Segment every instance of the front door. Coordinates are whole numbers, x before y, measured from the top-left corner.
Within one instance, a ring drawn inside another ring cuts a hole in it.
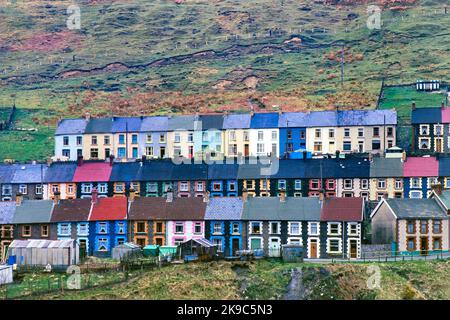
[[[442,151],[442,138],[436,138],[435,141],[435,150],[437,153],[441,153]]]
[[[240,249],[239,244],[239,239],[235,238],[233,238],[232,241],[232,251],[231,249],[232,256],[235,256],[237,251],[241,250]]]
[[[244,146],[244,157],[248,157],[249,155],[249,146],[250,145],[246,144]]]
[[[420,241],[420,249],[421,255],[427,255],[428,253],[428,238],[426,237],[422,237]]]
[[[309,247],[310,254],[310,258],[314,259],[317,258],[317,240],[313,239],[312,239],[310,243],[310,249]]]
[[[83,258],[85,258],[87,254],[87,241],[84,239],[80,239],[79,242],[80,257]]]
[[[350,258],[354,259],[358,257],[357,254],[357,240],[350,240]]]
[[[279,257],[280,255],[280,238],[270,238],[269,243],[269,256],[272,257]]]

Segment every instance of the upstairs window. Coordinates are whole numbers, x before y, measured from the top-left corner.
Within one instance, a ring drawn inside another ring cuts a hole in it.
[[[175,233],[180,234],[184,233],[184,223],[180,222],[177,222],[175,225]]]
[[[125,135],[124,134],[120,134],[119,137],[119,144],[125,144]]]
[[[263,141],[264,137],[264,132],[262,131],[258,131],[257,136],[258,134],[258,141]]]
[[[98,233],[100,234],[104,234],[108,233],[108,224],[105,222],[99,222],[98,225]]]
[[[409,221],[407,221],[407,233],[410,234],[414,234],[415,232],[415,221],[413,220]]]
[[[378,127],[374,127],[373,130],[373,137],[379,137],[380,135],[380,128]]]
[[[132,142],[130,143],[135,144],[139,143],[138,142],[138,135],[136,134],[132,134]]]
[[[330,129],[328,130],[329,136],[330,139],[334,139],[335,135],[335,131],[334,129]]]
[[[63,139],[63,144],[64,146],[68,146],[69,144],[69,137],[68,136],[64,136]]]
[[[222,223],[218,222],[215,222],[213,226],[213,234],[222,234],[223,230],[222,232]]]
[[[441,221],[437,220],[436,220],[434,221],[433,222],[433,233],[436,234],[440,234],[442,231],[442,226]]]
[[[344,128],[344,137],[350,137],[350,128]]]
[[[394,128],[392,127],[387,127],[387,136],[389,137],[393,137],[394,133]]]
[[[429,135],[429,125],[420,125],[420,135]]]
[[[251,222],[250,227],[250,233],[253,234],[262,234],[262,223],[260,222]]]
[[[195,222],[194,225],[194,233],[197,234],[201,234],[202,232],[202,223],[200,222]]]
[[[341,224],[339,223],[328,223],[328,234],[331,235],[340,235],[341,233]]]

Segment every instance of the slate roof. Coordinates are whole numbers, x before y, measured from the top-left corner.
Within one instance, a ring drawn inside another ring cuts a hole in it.
[[[149,132],[154,131],[152,132],[161,131],[168,131],[168,117],[164,116],[157,116],[153,117],[144,117],[142,120],[140,130],[142,132]]]
[[[94,118],[89,120],[86,126],[85,131],[86,134],[103,133],[111,133],[112,125],[112,118]]]
[[[178,164],[180,165],[173,164],[171,180],[177,181],[186,180],[206,180],[208,175],[207,172],[207,164]]]
[[[446,207],[449,209],[450,209],[450,190],[442,190],[442,192],[438,197],[444,205]]]
[[[76,162],[54,162],[47,168],[46,173],[44,178],[44,182],[49,183],[72,182],[77,166]]]
[[[365,125],[363,126],[384,125],[397,125],[397,114],[395,110],[343,110],[337,112],[337,120],[338,126],[358,126]]]
[[[374,158],[370,165],[370,177],[380,178],[403,177],[403,163],[402,159],[392,158],[383,158]]]
[[[213,130],[213,129],[217,130],[221,130],[223,129],[223,125],[224,119],[223,115],[202,115],[198,116],[198,121],[201,121],[201,129],[204,130]]]
[[[223,129],[246,129],[250,128],[251,116],[250,114],[230,114],[224,116]]]
[[[300,179],[305,177],[306,166],[305,161],[301,160],[282,159],[278,161],[278,172],[274,174],[271,178],[278,179],[287,179],[291,178]]]
[[[240,198],[234,197],[225,197],[221,198],[211,198],[207,204],[205,216],[205,220],[240,220],[243,210],[243,202]]]
[[[0,166],[0,183],[10,183],[12,180],[14,175],[15,167],[14,165],[8,164],[3,164],[1,165]]]
[[[91,209],[91,199],[69,199],[67,200],[60,200],[58,204],[55,205],[52,213],[51,222],[69,222],[88,221],[89,214]]]
[[[450,107],[445,107],[447,108],[441,109],[442,111],[441,110],[442,123],[450,123]]]
[[[437,177],[439,174],[439,162],[433,157],[408,157],[404,165],[404,174],[403,172],[404,177]]]
[[[363,221],[363,206],[364,202],[363,198],[337,198],[325,198],[323,204],[321,214],[321,221]]]
[[[166,202],[165,206],[168,220],[204,220],[204,217],[206,209],[206,202],[204,202],[202,197],[174,197],[173,202]]]
[[[130,205],[130,209],[128,215],[128,220],[167,220],[168,218],[166,210],[166,197],[137,197]]]
[[[263,164],[259,162],[255,163],[251,163],[247,162],[248,163],[241,164],[239,165],[237,178],[240,179],[254,179],[267,178],[271,178],[272,175],[277,173],[278,169],[276,166],[272,166],[272,167],[268,164]]]
[[[85,130],[87,124],[87,120],[83,119],[62,119],[58,124],[57,128],[55,132],[55,135],[66,135],[79,134],[83,134]]]
[[[354,157],[356,158],[334,159],[330,159],[335,162],[335,173],[329,178],[369,178],[370,174],[370,161],[366,158],[360,158]]]
[[[45,223],[49,223],[51,219],[52,210],[54,204],[52,200],[23,200],[21,205],[17,206],[15,214],[13,220],[13,224],[22,224]]]
[[[446,212],[440,207],[435,199],[431,199],[385,199],[394,212],[396,216],[400,219],[415,218],[437,218],[448,219]]]
[[[171,160],[156,160],[152,161],[147,161],[144,163],[139,176],[139,181],[170,181],[172,178],[173,174],[172,174],[174,166],[175,166]]]
[[[239,166],[237,163],[231,164],[225,164],[227,163],[219,164],[214,164],[216,163],[208,165],[207,169],[208,177],[209,180],[230,180],[237,179],[238,174]]]
[[[336,159],[321,158],[323,159],[309,159],[303,160],[305,163],[305,178],[334,178],[338,169],[338,163]]]
[[[281,128],[288,127],[292,128],[293,127],[307,127],[308,125],[308,114],[303,112],[285,112],[287,113],[282,113],[279,117],[278,126]]]
[[[14,173],[10,183],[42,183],[46,174],[48,166],[41,164],[14,164]]]
[[[333,111],[315,111],[313,112],[309,112],[308,111],[306,120],[308,124],[308,127],[330,127],[337,126],[337,112]]]
[[[112,166],[107,162],[84,162],[82,166],[77,166],[73,178],[72,182],[108,182],[109,180],[112,169]]]
[[[139,181],[141,169],[141,162],[128,162],[124,163],[118,162],[120,163],[114,163],[112,167],[111,173],[108,181],[117,182],[132,182]]]
[[[107,198],[101,197],[97,199],[97,203],[93,204],[91,212],[88,219],[90,221],[102,221],[123,220],[127,219],[128,199],[125,197],[115,197]]]
[[[320,221],[320,202],[318,198],[296,197],[287,197],[285,202],[281,202],[279,197],[249,197],[248,199],[244,204],[244,208],[242,216],[242,220],[254,220],[258,221],[262,220],[277,221]]]
[[[442,117],[441,108],[436,107],[434,108],[417,108],[416,110],[412,110],[411,115],[411,123],[414,124],[436,123],[442,123]]]
[[[111,132],[114,133],[135,132],[136,132],[140,131],[142,118],[138,117],[113,117],[112,120]]]
[[[0,202],[0,225],[6,224],[10,224],[12,223],[16,208],[16,202],[14,201],[8,201],[6,202]]]
[[[450,157],[444,157],[440,156],[438,160],[439,166],[439,176],[442,177],[450,177]]]
[[[277,113],[254,113],[251,119],[250,126],[250,128],[258,129],[271,128],[278,128],[278,124],[279,114]]]
[[[182,130],[194,130],[195,121],[197,117],[194,115],[181,115],[179,116],[173,116],[169,117],[168,122],[168,129],[169,131]]]

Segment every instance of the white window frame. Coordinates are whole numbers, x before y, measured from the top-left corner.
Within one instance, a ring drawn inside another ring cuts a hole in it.
[[[308,235],[311,236],[319,236],[320,234],[320,222],[308,222]],[[317,227],[317,233],[312,234],[312,225],[316,225]]]
[[[269,221],[269,234],[277,234],[277,235],[281,234],[281,222],[277,221]],[[276,232],[274,233],[272,233],[272,224],[276,224],[277,225]]]
[[[410,178],[410,188],[422,188],[422,179],[419,177],[414,177]],[[414,181],[418,181],[418,185],[415,185]]]
[[[300,222],[295,221],[291,222],[288,222],[288,235],[293,236],[298,236],[302,235],[302,223]],[[293,225],[298,225],[298,231],[297,233],[293,233],[291,228],[292,228]]]
[[[252,234],[258,235],[262,235],[263,233],[263,223],[260,221],[250,221],[249,226],[249,234],[254,235]],[[259,233],[256,233],[252,232],[252,225],[254,224],[259,224]]]
[[[351,222],[347,223],[347,235],[350,236],[359,236],[360,234],[360,224],[355,222]],[[356,227],[356,233],[354,232],[352,232],[352,227]]]
[[[332,254],[342,254],[342,239],[340,238],[334,237],[330,237],[332,238],[327,238],[327,253]],[[338,251],[331,251],[331,241],[337,241],[338,243]]]
[[[327,225],[327,235],[332,236],[338,236],[342,235],[342,223],[338,222],[328,222]],[[332,227],[333,225],[337,225],[337,234],[336,232],[332,232]]]

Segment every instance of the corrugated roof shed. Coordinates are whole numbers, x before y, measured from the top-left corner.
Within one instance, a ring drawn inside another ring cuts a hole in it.
[[[76,162],[54,162],[48,167],[44,178],[44,182],[50,183],[72,182],[77,166]]]
[[[55,205],[52,213],[51,222],[75,222],[88,221],[89,214],[91,209],[91,199],[69,199],[67,200],[60,200],[58,204]]]
[[[42,164],[15,164],[14,167],[15,167],[14,174],[11,180],[12,183],[42,183],[46,174],[48,167]]]
[[[281,202],[279,197],[250,197],[244,204],[242,219],[250,221],[254,220],[259,221],[263,220],[274,221],[320,221],[320,202],[318,198],[294,197],[287,197],[285,202]]]
[[[334,221],[338,222],[343,221],[359,221],[359,222],[363,220],[363,212],[364,198],[337,198],[332,198],[325,198],[322,208],[321,215],[321,221]]]
[[[142,163],[140,162],[127,162],[123,163],[119,162],[120,163],[114,163],[112,167],[111,175],[110,176],[109,181],[116,182],[137,182],[141,175]]]
[[[402,159],[390,158],[383,158],[374,158],[370,165],[370,177],[379,178],[403,177],[403,163]]]
[[[442,117],[441,108],[435,107],[437,108],[417,108],[416,110],[412,110],[411,115],[411,123],[414,124],[438,123],[442,123]]]
[[[21,224],[44,223],[49,223],[51,219],[51,216],[54,204],[52,200],[23,200],[20,206],[16,206],[16,211],[13,220],[13,224]]]
[[[137,132],[140,131],[142,118],[138,117],[113,117],[112,120],[111,132],[114,133]]]
[[[81,166],[77,166],[75,173],[73,177],[73,182],[108,182],[111,174],[112,168],[109,162],[84,162]]]
[[[167,220],[168,218],[166,210],[166,197],[137,197],[130,205],[130,209],[128,215],[128,220]]]
[[[243,209],[243,202],[240,198],[234,197],[224,197],[222,198],[211,198],[207,204],[205,216],[205,220],[240,220],[242,215]]]
[[[397,114],[395,110],[343,110],[337,112],[337,118],[338,126],[357,126],[366,125],[370,126],[377,125],[397,125]]]
[[[97,201],[92,207],[91,213],[88,220],[91,221],[102,221],[123,220],[127,219],[128,203],[128,199],[125,197],[120,197],[104,198],[100,197]]]
[[[112,118],[94,118],[89,120],[86,126],[85,131],[86,134],[105,133],[111,133],[112,125]]]
[[[256,129],[273,128],[278,128],[278,124],[279,114],[277,113],[255,113],[252,117],[251,119],[250,128]]]
[[[230,115],[225,115],[223,125],[223,129],[246,129],[250,128],[251,116],[250,114],[228,114]]]
[[[168,129],[169,131],[182,130],[194,130],[195,121],[197,117],[194,115],[182,115],[180,116],[173,116],[169,117],[168,122]]]
[[[309,125],[307,119],[308,121],[308,114],[303,112],[285,112],[287,113],[283,113],[279,116],[279,120],[278,125],[281,128],[290,127],[288,128],[299,127],[306,127]]]
[[[448,219],[446,212],[440,207],[435,199],[385,199],[394,212],[396,216],[400,219],[415,218],[431,218]]]
[[[438,177],[439,173],[439,163],[435,157],[408,157],[404,165],[404,177]]]
[[[154,131],[152,132],[163,131],[168,131],[168,117],[164,116],[157,116],[153,117],[144,117],[141,123],[140,131],[143,132],[149,132]]]
[[[83,134],[85,130],[87,124],[87,120],[83,119],[62,119],[58,124],[57,128],[55,132],[55,135],[66,135],[79,134]]]
[[[0,202],[0,225],[6,224],[10,224],[12,223],[16,208],[16,204],[15,201],[8,201],[6,202]]]

